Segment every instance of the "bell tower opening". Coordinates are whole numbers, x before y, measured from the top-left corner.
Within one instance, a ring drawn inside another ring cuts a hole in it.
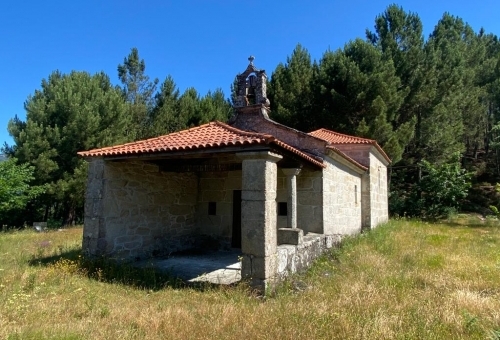
[[[256,90],[257,76],[253,73],[251,74],[250,74],[246,80],[246,93],[247,105],[252,105],[256,104]]]
[[[256,105],[263,105],[269,108],[269,101],[266,94],[267,84],[267,76],[264,70],[260,70],[255,67],[253,63],[255,57],[251,56],[248,59],[250,63],[245,71],[237,76],[237,95],[234,104],[234,108]]]

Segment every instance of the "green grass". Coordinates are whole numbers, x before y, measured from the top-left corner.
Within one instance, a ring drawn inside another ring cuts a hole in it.
[[[0,339],[306,339],[500,339],[500,227],[488,221],[472,224],[472,217],[463,217],[464,222],[455,220],[436,224],[405,220],[395,220],[368,233],[345,240],[342,246],[319,259],[309,271],[280,285],[274,293],[264,297],[256,296],[243,284],[231,287],[189,287],[151,269],[139,269],[106,261],[88,262],[80,257],[81,227],[59,232],[37,233],[30,231],[0,233]]]

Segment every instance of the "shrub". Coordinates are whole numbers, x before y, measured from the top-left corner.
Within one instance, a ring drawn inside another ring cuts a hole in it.
[[[461,167],[459,153],[455,153],[450,158],[448,162],[438,165],[434,165],[424,159],[418,164],[422,175],[418,182],[404,189],[398,188],[391,191],[390,197],[391,211],[400,215],[415,216],[426,218],[434,218],[441,217],[459,208],[462,201],[467,197],[468,191],[471,186],[471,174]]]

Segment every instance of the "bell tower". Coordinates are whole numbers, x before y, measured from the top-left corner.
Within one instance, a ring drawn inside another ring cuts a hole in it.
[[[246,69],[242,74],[237,75],[237,95],[234,103],[234,107],[237,108],[256,105],[263,105],[268,108],[270,104],[266,94],[267,86],[267,76],[264,70],[260,70],[255,67],[253,63],[255,57],[251,56],[248,58],[249,64]]]

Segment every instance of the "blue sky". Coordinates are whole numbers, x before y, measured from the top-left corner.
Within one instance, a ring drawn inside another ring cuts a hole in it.
[[[319,59],[326,49],[336,50],[357,37],[364,38],[365,28],[373,29],[374,18],[394,2],[377,0],[367,1],[356,0],[344,1],[323,0],[315,1],[294,0],[286,1],[193,0],[107,1],[100,0],[72,1],[3,0],[0,5],[0,144],[13,142],[7,131],[7,122],[15,115],[25,119],[24,103],[28,96],[40,87],[41,81],[56,69],[64,73],[75,70],[93,73],[104,71],[118,85],[117,66],[129,54],[131,47],[137,47],[146,64],[146,74],[161,81],[170,74],[181,91],[193,86],[203,95],[209,90],[222,88],[227,97],[235,75],[246,68],[248,55],[255,55],[255,65],[271,74],[279,62],[285,62],[298,42],[310,52],[313,59]],[[423,22],[426,36],[430,33],[445,11],[460,17],[477,31],[483,26],[488,33],[500,34],[500,4],[498,0],[468,1],[454,0],[432,1],[418,0],[395,2],[407,11],[418,13]]]

